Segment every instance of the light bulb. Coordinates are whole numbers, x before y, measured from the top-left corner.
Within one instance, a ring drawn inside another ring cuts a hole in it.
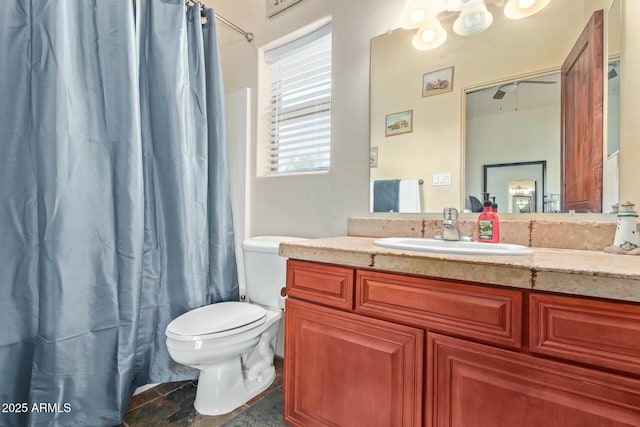
[[[518,6],[522,9],[527,9],[531,7],[535,2],[535,0],[518,0]]]
[[[407,0],[404,9],[401,22],[401,27],[405,29],[413,29],[421,26],[427,16],[431,13],[431,0]]]
[[[468,36],[477,34],[487,29],[492,24],[493,18],[492,14],[487,9],[483,2],[474,7],[473,9],[463,10],[453,24],[453,29],[456,34],[463,36]]]
[[[416,49],[425,51],[434,49],[442,45],[445,41],[447,37],[447,33],[442,27],[437,18],[428,18],[416,33],[412,40],[412,44]]]
[[[551,0],[509,0],[505,6],[504,13],[507,18],[514,19],[520,19],[528,17],[542,10],[549,4]]]
[[[432,42],[435,38],[436,36],[436,32],[433,28],[429,28],[422,33],[422,40],[427,43],[428,43]]]
[[[417,25],[421,23],[424,19],[425,17],[425,13],[423,9],[419,9],[412,11],[410,14],[410,19],[412,23]]]
[[[472,28],[478,26],[482,21],[482,13],[477,11],[468,15],[465,20],[465,26],[468,28]]]

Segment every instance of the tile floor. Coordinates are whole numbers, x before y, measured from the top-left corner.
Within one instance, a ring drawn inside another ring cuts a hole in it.
[[[273,384],[265,391],[231,413],[218,416],[205,416],[197,413],[193,406],[197,386],[191,381],[162,384],[137,395],[133,397],[123,423],[118,427],[185,426],[218,427],[266,427],[287,426],[282,420],[282,387],[283,359],[275,358],[276,376]]]

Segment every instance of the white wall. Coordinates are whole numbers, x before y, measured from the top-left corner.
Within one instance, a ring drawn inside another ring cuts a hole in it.
[[[622,8],[622,23],[621,54],[623,63],[620,76],[620,154],[619,160],[620,168],[620,201],[624,202],[628,200],[640,205],[640,151],[640,122],[638,116],[640,97],[640,26],[638,26],[637,19],[640,15],[640,1],[634,0],[623,0],[621,4]]]
[[[348,216],[367,215],[369,206],[369,55],[371,38],[398,26],[405,0],[372,0],[362,1],[326,0],[304,0],[270,19],[265,17],[265,0],[205,0],[206,4],[242,28],[255,34],[255,40],[251,43],[219,22],[218,27],[226,92],[232,92],[245,87],[251,88],[253,93],[258,93],[258,49],[306,25],[328,16],[333,16],[333,31],[332,164],[330,173],[322,174],[270,177],[256,177],[256,158],[252,158],[250,172],[251,222],[247,231],[249,235],[272,234],[298,235],[304,237],[320,237],[346,234]],[[257,129],[252,126],[251,153],[256,153]],[[252,101],[252,117],[259,117],[255,97]]]

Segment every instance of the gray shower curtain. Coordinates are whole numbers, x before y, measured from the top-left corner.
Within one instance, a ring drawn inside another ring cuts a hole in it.
[[[171,363],[166,352],[164,330],[170,320],[185,311],[209,303],[238,297],[223,124],[221,78],[213,18],[202,28],[197,7],[185,8],[183,1],[141,0],[137,27],[132,0],[0,0],[0,386],[0,425],[107,426],[118,424],[136,385],[195,377],[195,373]]]

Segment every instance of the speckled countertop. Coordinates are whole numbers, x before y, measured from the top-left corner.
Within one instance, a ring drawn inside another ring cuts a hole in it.
[[[533,248],[533,254],[522,256],[486,256],[437,254],[388,249],[374,245],[376,238],[346,236],[333,238],[313,239],[282,243],[279,255],[295,259],[385,271],[485,283],[527,289],[550,291],[570,294],[640,302],[640,257],[608,254],[600,251],[542,248]]]

